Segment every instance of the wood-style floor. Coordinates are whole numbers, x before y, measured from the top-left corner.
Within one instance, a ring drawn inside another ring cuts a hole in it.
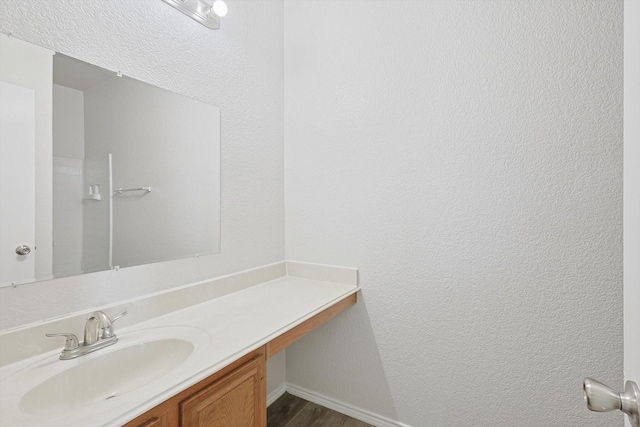
[[[287,393],[286,393],[269,406],[267,413],[267,427],[375,427],[371,425],[318,405]]]

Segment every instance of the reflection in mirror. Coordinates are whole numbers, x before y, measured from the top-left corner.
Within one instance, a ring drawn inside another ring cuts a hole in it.
[[[24,42],[1,35],[2,124],[13,123],[1,136],[2,167],[0,174],[2,189],[2,206],[20,206],[19,219],[7,209],[1,209],[0,235],[2,256],[1,285],[69,276],[219,251],[220,232],[219,171],[219,112],[217,108],[80,61]],[[16,166],[29,173],[25,184],[15,185]],[[36,249],[27,255],[18,255],[15,249],[22,244]]]

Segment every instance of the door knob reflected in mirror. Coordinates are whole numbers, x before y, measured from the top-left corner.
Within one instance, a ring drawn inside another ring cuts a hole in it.
[[[27,255],[31,252],[31,248],[29,246],[25,245],[21,245],[17,247],[15,251],[18,255]]]
[[[640,427],[640,390],[635,382],[631,381],[626,382],[624,392],[617,393],[607,386],[591,378],[585,378],[583,385],[584,397],[589,410],[599,412],[606,412],[618,409],[627,414],[633,427]]]

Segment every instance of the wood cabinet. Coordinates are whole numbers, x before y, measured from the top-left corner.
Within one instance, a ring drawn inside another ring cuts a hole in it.
[[[173,397],[128,423],[124,427],[266,427],[266,410],[265,351],[263,347],[238,360],[217,373]]]
[[[260,390],[264,373],[264,358],[255,358],[221,379],[180,403],[181,427],[262,427],[266,425],[264,414],[266,410],[266,396]]]

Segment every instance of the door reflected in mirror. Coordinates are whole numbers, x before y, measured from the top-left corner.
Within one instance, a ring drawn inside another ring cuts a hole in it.
[[[58,53],[54,55],[45,49],[2,35],[1,79],[4,85],[11,85],[30,90],[35,101],[31,109],[24,107],[20,122],[34,134],[31,152],[23,149],[26,143],[2,132],[2,205],[19,204],[29,210],[28,221],[11,219],[7,209],[2,209],[1,249],[3,253],[1,285],[57,278],[216,252],[220,251],[220,113],[218,108],[115,73]],[[13,187],[10,164],[31,164],[31,178],[11,201],[5,200],[6,190]],[[9,91],[2,90],[2,121],[7,121],[20,110],[5,96]],[[37,249],[22,257],[15,253],[15,246],[27,245]],[[15,269],[28,270],[17,275]],[[26,126],[30,115],[36,117]]]

